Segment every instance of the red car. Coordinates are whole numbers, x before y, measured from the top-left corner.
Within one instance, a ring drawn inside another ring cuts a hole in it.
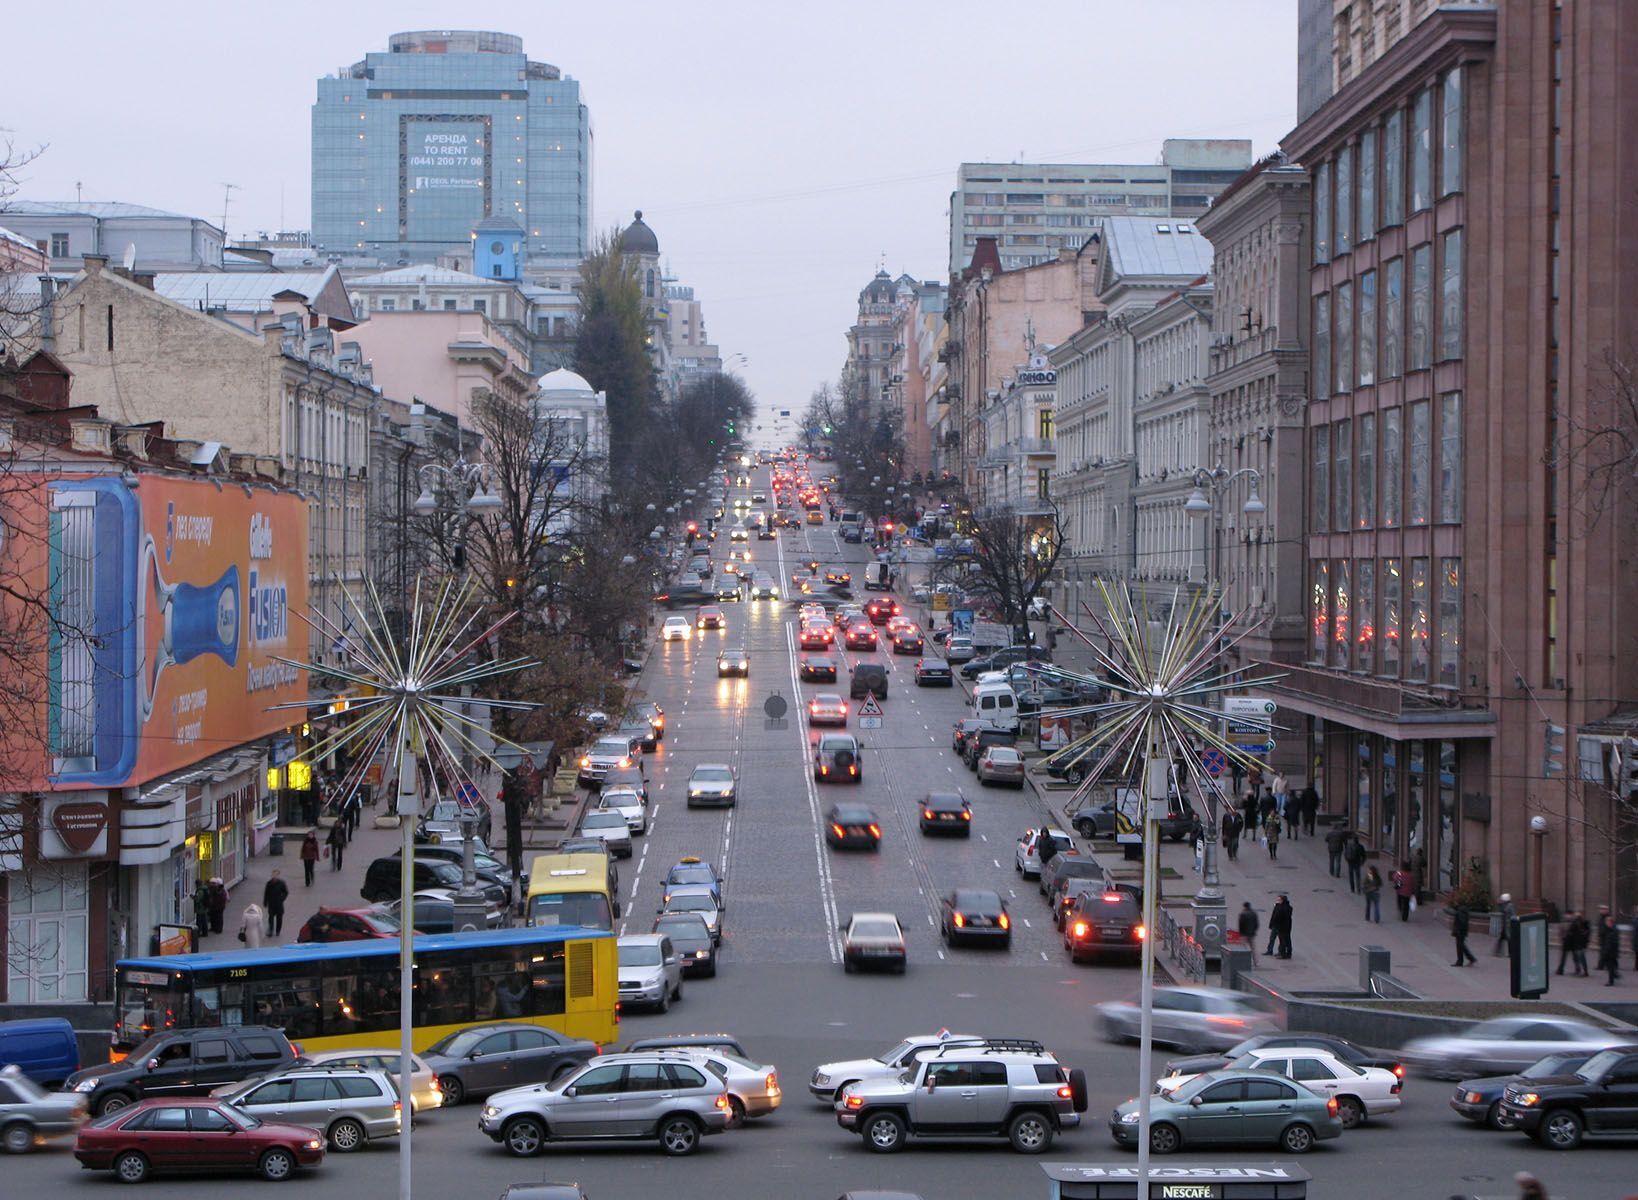
[[[885,597],[877,597],[869,601],[865,609],[866,614],[873,625],[885,625],[890,618],[901,614],[901,609],[897,602]]]
[[[330,942],[399,937],[400,925],[396,918],[375,905],[353,908],[321,908],[302,925],[296,940],[300,942]]]
[[[816,623],[808,623],[803,625],[798,641],[802,650],[824,650],[830,648],[834,640],[834,632],[831,627]]]
[[[169,1097],[143,1100],[80,1127],[73,1153],[84,1169],[113,1171],[122,1183],[140,1183],[157,1171],[254,1169],[271,1182],[289,1179],[299,1167],[319,1165],[324,1159],[325,1136],[314,1128],[263,1121],[231,1105],[208,1098]]]
[[[873,650],[877,647],[878,637],[872,624],[859,623],[848,628],[845,635],[845,647],[850,650]]]

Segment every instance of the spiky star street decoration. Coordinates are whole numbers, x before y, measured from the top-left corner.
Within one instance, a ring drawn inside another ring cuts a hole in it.
[[[358,789],[369,766],[385,746],[390,754],[411,753],[426,765],[434,784],[444,795],[476,795],[476,784],[463,763],[463,754],[500,770],[491,750],[495,744],[515,745],[468,715],[468,710],[528,710],[531,703],[465,695],[460,691],[534,665],[528,658],[483,661],[472,658],[516,613],[510,613],[484,626],[473,580],[444,579],[426,604],[418,575],[411,604],[412,624],[402,645],[390,636],[384,607],[373,584],[366,580],[367,610],[348,588],[342,587],[345,628],[320,611],[301,618],[332,642],[343,658],[343,665],[318,664],[278,658],[279,662],[317,674],[329,674],[356,686],[363,694],[346,700],[347,720],[309,747],[310,760],[318,762],[340,748],[352,752],[337,798],[342,803]],[[330,700],[310,700],[277,707],[306,709],[315,719],[332,709]]]

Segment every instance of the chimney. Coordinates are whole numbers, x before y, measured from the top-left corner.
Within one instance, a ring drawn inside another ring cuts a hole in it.
[[[101,274],[109,261],[106,255],[87,254],[83,256],[83,271],[90,278]]]
[[[96,454],[110,454],[112,446],[111,434],[112,422],[103,419],[93,418],[84,418],[70,421],[70,445],[73,450]]]

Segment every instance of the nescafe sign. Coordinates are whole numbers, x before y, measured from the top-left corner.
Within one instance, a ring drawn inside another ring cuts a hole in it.
[[[108,823],[108,808],[106,803],[94,801],[59,801],[49,814],[49,828],[69,853],[61,857],[80,856],[101,852]],[[50,853],[48,848],[45,857],[59,857]]]

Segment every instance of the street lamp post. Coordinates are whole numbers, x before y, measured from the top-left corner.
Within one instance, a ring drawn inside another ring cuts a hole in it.
[[[1247,467],[1231,472],[1219,463],[1209,470],[1202,468],[1194,472],[1195,487],[1183,506],[1192,519],[1207,520],[1208,570],[1204,583],[1216,611],[1210,626],[1213,659],[1220,657],[1223,608],[1226,592],[1220,579],[1221,565],[1216,526],[1217,503],[1227,488],[1242,476],[1251,480],[1251,491],[1241,510],[1248,516],[1259,516],[1267,510],[1256,489],[1262,478],[1258,469]],[[1220,785],[1215,778],[1200,792],[1207,800],[1207,819],[1204,823],[1200,886],[1192,902],[1196,938],[1208,960],[1218,956],[1225,937],[1227,906],[1219,878]]]

